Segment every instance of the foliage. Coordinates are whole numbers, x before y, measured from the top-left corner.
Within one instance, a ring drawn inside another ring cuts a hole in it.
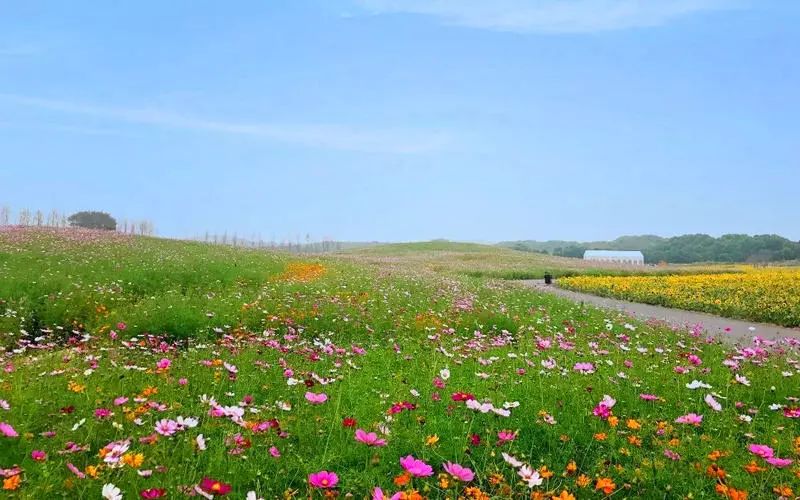
[[[795,242],[776,235],[759,235],[729,234],[716,238],[703,234],[694,234],[667,238],[650,235],[636,236],[623,236],[612,241],[603,241],[582,243],[561,241],[539,242],[532,241],[504,242],[499,245],[519,250],[528,251],[543,251],[559,256],[581,258],[586,249],[633,250],[641,250],[645,257],[645,261],[649,263],[669,262],[674,263],[716,262],[731,263],[788,261],[800,258],[800,242]]]
[[[93,211],[83,211],[72,214],[68,218],[69,226],[91,229],[116,230],[116,220],[109,214],[105,212]]]

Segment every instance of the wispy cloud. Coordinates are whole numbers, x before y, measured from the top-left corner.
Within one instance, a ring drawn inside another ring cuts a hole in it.
[[[118,107],[10,94],[0,94],[0,101],[20,106],[35,108],[68,114],[87,116],[121,122],[193,131],[220,133],[261,138],[272,141],[328,149],[365,152],[403,154],[414,154],[446,149],[451,143],[450,134],[440,131],[426,131],[402,129],[376,129],[358,128],[336,124],[250,123],[204,119],[155,108],[138,108]]]
[[[408,13],[434,16],[449,24],[502,31],[525,33],[585,33],[656,26],[661,25],[683,16],[704,11],[729,9],[741,6],[743,0],[355,0],[356,4],[374,14],[395,13]]]

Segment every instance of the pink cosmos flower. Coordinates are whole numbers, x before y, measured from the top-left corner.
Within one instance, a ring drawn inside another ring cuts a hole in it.
[[[310,474],[308,477],[308,482],[312,487],[325,489],[334,488],[338,483],[338,476],[334,472],[324,471],[324,470],[319,472]]]
[[[692,354],[688,356],[687,360],[688,360],[690,364],[697,366],[698,366],[703,363],[702,362],[701,358],[696,355]]]
[[[698,415],[694,413],[690,413],[679,417],[675,419],[675,423],[688,424],[698,426],[702,423],[703,415]]]
[[[178,426],[177,422],[169,419],[162,419],[157,422],[155,427],[155,431],[159,434],[166,436],[171,436],[175,434],[178,430]]]
[[[5,422],[0,422],[0,431],[4,436],[12,438],[14,437],[18,437],[18,434],[13,427],[9,424]]]
[[[793,463],[793,459],[786,459],[775,457],[770,457],[765,459],[767,463],[772,465],[777,468],[783,468],[787,467]]]
[[[312,404],[322,404],[326,402],[328,398],[325,393],[321,393],[305,392],[305,399]]]
[[[403,495],[401,492],[398,492],[389,497],[385,495],[381,488],[377,487],[373,490],[372,496],[372,500],[400,500]]]
[[[601,403],[593,409],[593,415],[598,417],[604,420],[608,419],[611,415],[611,411],[609,407]]]
[[[386,446],[387,442],[383,439],[378,438],[377,434],[373,432],[367,432],[362,429],[357,429],[355,432],[355,438],[356,440],[369,446],[375,446],[377,447]]]
[[[502,430],[498,432],[498,446],[508,442],[514,441],[516,437],[516,433],[509,430]]]
[[[170,368],[172,361],[166,358],[162,358],[162,359],[158,361],[156,365],[159,370],[166,370]]]
[[[756,444],[750,444],[747,449],[752,453],[762,458],[770,458],[774,456],[774,450],[770,447],[766,445]]]
[[[800,418],[800,407],[786,407],[783,413],[785,417],[790,418]]]
[[[711,394],[707,394],[704,399],[704,400],[708,405],[710,407],[715,411],[718,411],[716,412],[722,411],[722,406]]]
[[[188,379],[184,378],[180,378],[178,381],[178,384],[182,386],[184,386],[188,384]]]
[[[117,325],[116,324],[118,330],[125,330],[127,327],[126,323],[122,322],[118,322]]]
[[[121,397],[118,397],[113,400],[113,404],[116,406],[120,406],[123,405],[128,402],[128,398],[124,396],[119,396]]]
[[[674,451],[669,449],[665,449],[664,452],[664,456],[674,461],[679,461],[681,458],[680,454]]]
[[[640,394],[640,399],[644,400],[645,401],[655,401],[659,399],[659,397],[655,395],[651,394]]]
[[[114,414],[109,410],[105,408],[97,408],[94,412],[94,414],[95,418],[100,419],[105,419],[110,417]]]
[[[449,474],[460,481],[465,482],[469,482],[474,478],[474,474],[472,470],[455,463],[448,462],[444,464],[443,469]]]
[[[80,479],[85,479],[86,475],[72,463],[67,463],[66,465],[68,469]]]
[[[47,459],[47,455],[44,451],[38,450],[33,450],[31,453],[31,457],[34,461],[41,462],[45,461]]]
[[[595,372],[595,367],[592,363],[588,362],[579,362],[574,365],[573,370],[578,372],[582,374],[590,374]]]
[[[411,455],[409,455],[400,459],[400,464],[403,468],[405,470],[413,476],[418,477],[425,477],[430,476],[434,473],[432,467],[423,461],[415,458]]]
[[[269,448],[269,452],[272,457],[277,458],[281,457],[281,454],[278,448],[274,446],[272,446]]]

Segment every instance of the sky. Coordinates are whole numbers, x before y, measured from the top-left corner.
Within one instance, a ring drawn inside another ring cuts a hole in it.
[[[800,2],[781,0],[297,0],[84,2],[0,1],[0,205],[49,211],[104,210],[121,219],[149,219],[163,237],[190,237],[216,232],[275,241],[324,238],[354,241],[407,241],[440,238],[486,242],[523,239],[600,240],[627,234],[776,233],[800,241]]]

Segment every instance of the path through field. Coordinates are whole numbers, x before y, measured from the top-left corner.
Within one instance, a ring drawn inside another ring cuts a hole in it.
[[[783,327],[775,325],[725,318],[705,313],[670,308],[609,298],[566,290],[553,285],[545,285],[543,280],[521,280],[524,284],[537,290],[561,296],[578,302],[591,304],[604,309],[620,310],[643,320],[657,319],[678,326],[701,324],[708,333],[719,336],[733,342],[749,343],[755,334],[768,339],[778,339],[786,337],[793,337],[800,338],[800,329]]]

